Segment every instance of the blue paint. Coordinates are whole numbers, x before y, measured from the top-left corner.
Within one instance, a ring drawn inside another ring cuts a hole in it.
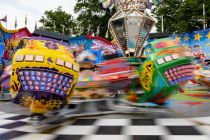
[[[176,35],[170,36],[175,39],[175,38],[180,37],[180,45],[187,46],[187,47],[191,47],[193,52],[195,51],[195,47],[193,46],[197,45],[201,48],[198,49],[204,51],[204,52],[209,59],[210,57],[210,29],[205,29],[207,30],[200,30],[187,33],[184,33],[180,35]],[[201,36],[200,40],[198,39],[196,39],[196,35],[200,35]],[[189,40],[188,41],[185,39],[189,38]],[[209,34],[209,39],[208,37]]]

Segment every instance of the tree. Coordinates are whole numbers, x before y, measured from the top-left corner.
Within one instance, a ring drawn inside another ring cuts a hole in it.
[[[38,21],[41,22],[43,26],[40,27],[40,29],[44,29],[49,31],[62,33],[64,28],[64,34],[69,34],[71,31],[72,29],[73,31],[76,26],[76,24],[74,20],[72,15],[67,13],[64,11],[63,11],[61,6],[59,6],[56,10],[52,11],[54,10],[45,11],[44,16],[43,14],[42,18]]]
[[[80,35],[86,35],[89,33],[96,33],[97,31],[98,25],[100,28],[100,32],[99,36],[104,37],[108,28],[108,22],[111,17],[114,13],[116,11],[104,10],[100,9],[99,5],[98,0],[77,0],[77,1],[76,5],[74,9],[75,13],[78,13],[77,21],[78,23],[78,28],[80,32]]]
[[[164,0],[161,4],[154,9],[153,13],[157,16],[158,22],[156,25],[157,29],[157,31],[161,32],[161,17],[163,16],[164,27],[164,31],[170,33],[180,33],[203,29],[203,24],[204,20],[203,15],[203,3],[205,4],[206,14],[206,20],[208,24],[207,27],[210,27],[209,20],[210,22],[210,3],[206,0]]]

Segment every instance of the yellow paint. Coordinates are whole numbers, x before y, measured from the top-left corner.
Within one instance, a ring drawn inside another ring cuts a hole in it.
[[[31,96],[23,96],[25,97],[21,98],[20,103],[21,105],[27,108],[29,108],[32,103],[33,100]]]
[[[19,31],[18,29],[14,30],[9,30],[4,27],[3,26],[1,22],[0,23],[0,30],[1,28],[4,32],[11,33],[15,33]]]
[[[177,42],[181,42],[181,38],[177,36],[176,39]]]
[[[189,37],[185,36],[187,37],[184,37],[184,39],[186,42],[189,41]]]
[[[47,110],[47,105],[43,103],[39,100],[36,100],[34,99],[31,104],[30,107],[30,111],[33,113],[44,114]]]
[[[194,40],[196,41],[197,39],[199,42],[202,37],[200,34],[201,33],[196,34],[198,35],[194,35]]]
[[[62,103],[60,100],[49,100],[51,101],[47,101],[46,104],[48,109],[59,109],[61,107]]]
[[[206,46],[210,46],[210,43],[207,43]]]
[[[154,70],[154,61],[148,61],[150,62],[145,62],[145,64],[143,66],[143,71],[142,69],[140,80],[142,85],[144,89],[148,92],[151,90],[152,78]]]
[[[209,30],[207,37],[209,41],[210,39],[210,31]]]

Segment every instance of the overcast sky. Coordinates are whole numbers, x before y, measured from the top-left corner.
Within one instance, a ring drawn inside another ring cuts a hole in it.
[[[71,14],[75,17],[77,15],[75,15],[73,10],[76,3],[76,1],[74,0],[0,0],[0,18],[3,18],[7,13],[7,20],[8,18],[7,25],[7,29],[15,29],[14,25],[15,21],[15,17],[17,17],[17,28],[20,28],[25,27],[25,15],[27,15],[27,26],[31,33],[32,32],[34,31],[35,24],[36,19],[37,20],[38,28],[42,24],[38,22],[39,20],[46,10],[55,10],[58,6],[62,6],[62,9]],[[3,23],[4,27],[6,27],[6,24]],[[153,29],[152,32],[155,32],[155,29]]]
[[[14,25],[15,21],[15,17],[17,17],[17,28],[20,28],[25,27],[25,15],[27,15],[28,20],[27,25],[28,29],[32,32],[34,31],[35,23],[36,19],[38,21],[44,13],[44,11],[49,10],[55,10],[58,6],[62,6],[63,10],[75,16],[73,9],[75,5],[75,0],[0,0],[0,18],[3,18],[7,13],[7,18],[8,20],[7,25],[8,29],[15,29]],[[38,27],[39,25],[40,27],[40,23],[38,23]],[[2,24],[5,26],[6,28],[6,24]]]

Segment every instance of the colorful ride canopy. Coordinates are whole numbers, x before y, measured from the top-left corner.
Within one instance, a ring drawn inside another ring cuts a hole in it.
[[[17,50],[19,48],[18,46],[21,38],[24,37],[30,37],[31,35],[31,34],[27,28],[26,27],[24,28],[19,29],[15,30],[9,30],[3,27],[3,26],[0,21],[0,55],[3,59],[10,60],[11,60],[14,54]]]

